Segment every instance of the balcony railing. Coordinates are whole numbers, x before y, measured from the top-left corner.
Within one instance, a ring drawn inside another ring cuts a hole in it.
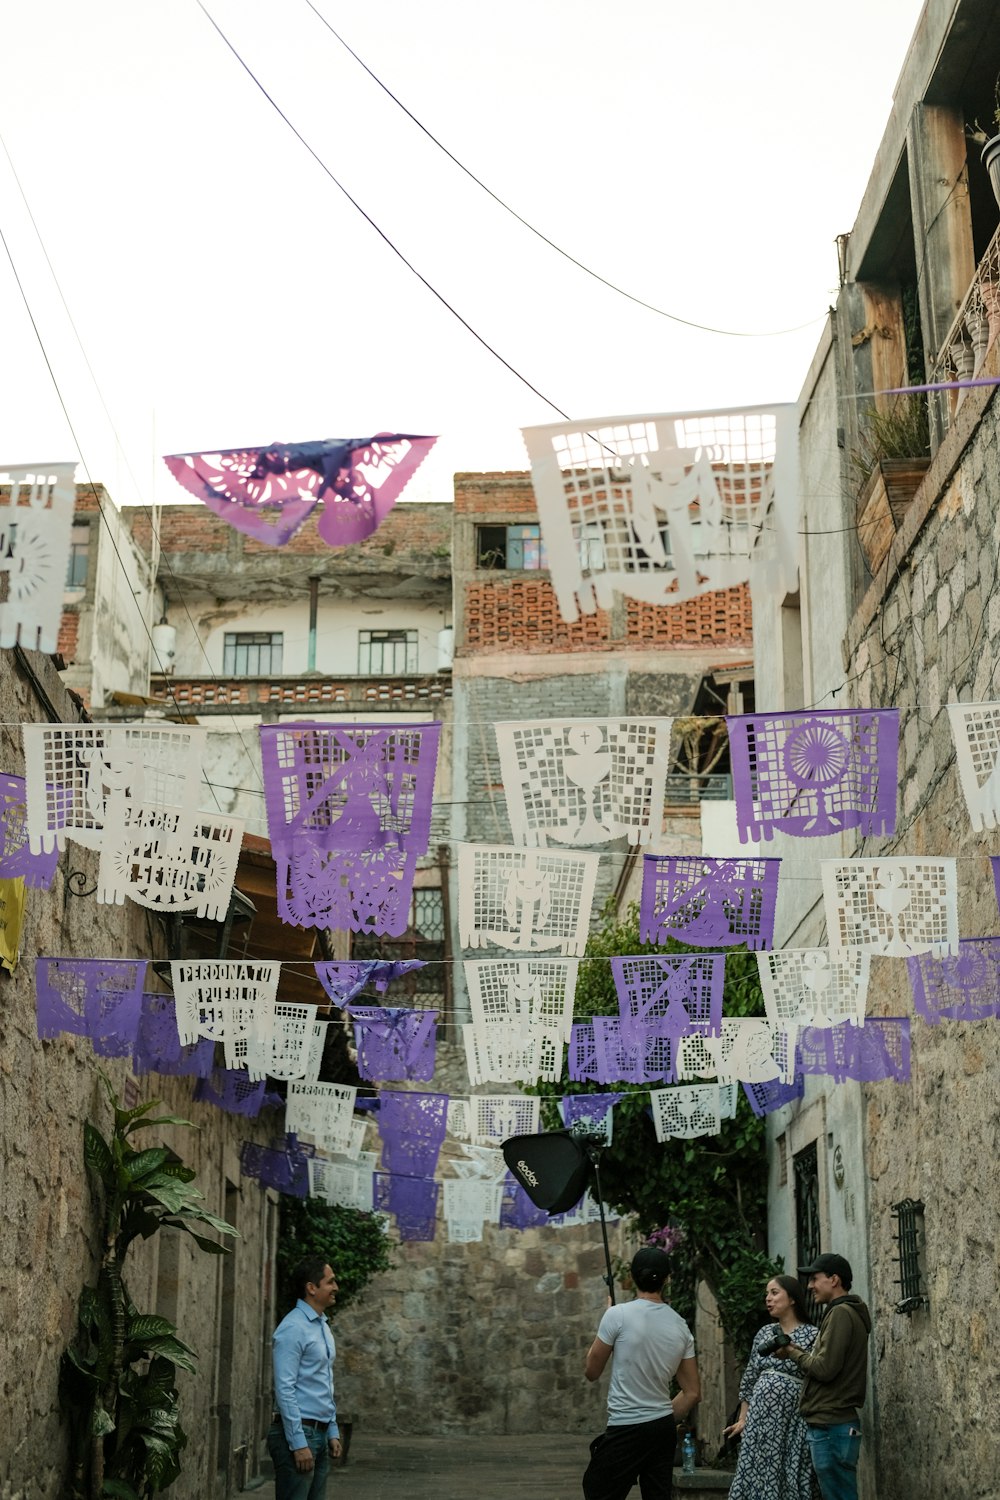
[[[933,383],[974,378],[981,367],[987,352],[1000,333],[1000,226],[998,226],[938,354],[930,378]],[[942,435],[963,402],[965,391],[941,393],[934,398],[940,431]]]
[[[694,806],[703,801],[724,801],[732,799],[732,777],[727,773],[711,773],[703,775],[694,775],[682,773],[670,773],[667,778],[665,802],[670,807]]]
[[[421,676],[313,678],[283,677],[225,679],[210,677],[181,678],[154,676],[151,681],[150,698],[162,701],[165,709],[178,708],[201,715],[244,713],[249,715],[305,708],[319,708],[357,712],[391,712],[439,704],[452,698],[451,673],[444,672]]]

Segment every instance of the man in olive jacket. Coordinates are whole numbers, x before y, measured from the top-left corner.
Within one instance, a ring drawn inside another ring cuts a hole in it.
[[[849,1294],[853,1278],[850,1263],[837,1253],[825,1253],[799,1272],[816,1301],[825,1307],[818,1336],[810,1351],[788,1345],[775,1353],[793,1359],[805,1375],[799,1409],[806,1426],[812,1460],[824,1500],[857,1500],[857,1469],[861,1437],[859,1413],[865,1399],[867,1379],[867,1344],[871,1326],[869,1310],[859,1297]]]

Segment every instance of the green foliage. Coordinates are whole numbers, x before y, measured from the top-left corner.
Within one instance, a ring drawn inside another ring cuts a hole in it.
[[[928,400],[925,392],[898,397],[888,408],[869,407],[861,418],[858,445],[850,457],[858,483],[867,479],[882,461],[930,457],[930,440]]]
[[[719,1297],[722,1322],[740,1358],[750,1350],[746,1333],[773,1269],[761,1252],[766,1240],[766,1168],[764,1127],[740,1094],[735,1119],[724,1121],[718,1136],[658,1143],[649,1110],[647,1088],[619,1085],[627,1095],[615,1109],[613,1141],[600,1160],[602,1197],[617,1210],[632,1217],[636,1231],[645,1236],[669,1223],[682,1232],[682,1244],[673,1252],[672,1302],[687,1319],[693,1319],[695,1284],[703,1277]],[[698,952],[672,939],[659,946],[639,942],[638,910],[633,904],[621,918],[609,909],[603,927],[591,936],[581,965],[573,1009],[579,1018],[618,1014],[618,1003],[608,957],[625,954]],[[762,1015],[763,1005],[755,958],[742,949],[727,949],[724,1009],[727,1016]],[[557,1127],[554,1102],[546,1109],[546,1126]],[[564,1080],[564,1087],[580,1093],[589,1087]]]
[[[294,1305],[295,1297],[290,1284],[292,1270],[299,1261],[309,1256],[322,1256],[334,1269],[338,1284],[337,1301],[332,1311],[334,1315],[357,1298],[376,1275],[393,1268],[392,1243],[384,1233],[381,1217],[343,1206],[327,1205],[313,1199],[300,1200],[284,1197],[281,1201],[277,1260],[280,1296],[285,1310]]]
[[[203,1195],[191,1185],[196,1174],[167,1146],[136,1149],[130,1140],[136,1130],[170,1124],[187,1126],[191,1123],[174,1116],[151,1116],[159,1100],[124,1111],[107,1078],[102,1075],[114,1118],[109,1139],[90,1121],[84,1127],[84,1162],[103,1200],[102,1258],[96,1286],[84,1287],[79,1298],[77,1335],[63,1357],[60,1375],[60,1402],[69,1419],[73,1455],[72,1500],[145,1500],[170,1486],[180,1473],[180,1454],[188,1441],[180,1422],[176,1371],[196,1369],[196,1356],[167,1319],[138,1311],[130,1300],[121,1272],[131,1242],[169,1226],[185,1231],[205,1250],[225,1254],[225,1246],[201,1233],[206,1228],[223,1235],[236,1235],[234,1228],[203,1209]]]
[[[768,1319],[764,1298],[765,1289],[769,1280],[784,1269],[782,1258],[774,1261],[760,1251],[745,1248],[722,1272],[714,1288],[723,1324],[741,1361],[747,1359],[754,1336]]]

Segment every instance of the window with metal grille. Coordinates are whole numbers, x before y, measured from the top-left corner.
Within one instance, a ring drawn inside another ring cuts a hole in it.
[[[444,1021],[443,1011],[449,996],[447,969],[445,961],[447,954],[447,925],[444,895],[440,887],[419,887],[413,891],[408,927],[400,937],[390,938],[364,933],[353,933],[351,955],[355,959],[381,958],[396,961],[417,958],[429,966],[411,973],[393,986],[389,999],[373,995],[367,998],[374,1004],[391,1004],[408,1003],[418,1006],[438,1006],[442,1013],[438,1019]]]
[[[920,1256],[923,1245],[923,1225],[924,1203],[919,1200],[905,1199],[893,1205],[891,1210],[896,1222],[896,1231],[893,1237],[897,1244],[899,1274],[896,1281],[900,1289],[900,1299],[896,1305],[896,1312],[911,1314],[918,1309],[929,1305],[929,1299],[922,1287]]]
[[[793,1169],[795,1208],[797,1263],[804,1266],[813,1263],[822,1250],[819,1202],[818,1144],[814,1141],[793,1156]],[[807,1293],[807,1311],[810,1321],[818,1324],[820,1311],[814,1299]]]
[[[414,629],[359,630],[358,671],[360,675],[403,675],[416,672],[418,668],[418,632]]]
[[[481,569],[532,570],[546,569],[548,565],[540,527],[536,524],[490,525],[477,527],[477,567]]]
[[[223,674],[231,677],[280,675],[282,671],[283,633],[251,632],[227,632],[224,637]]]

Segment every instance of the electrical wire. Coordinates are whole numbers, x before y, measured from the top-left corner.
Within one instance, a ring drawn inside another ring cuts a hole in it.
[[[583,272],[617,294],[653,313],[677,324],[714,335],[743,338],[770,338],[796,333],[812,326],[826,315],[821,314],[794,327],[764,332],[748,332],[717,328],[668,312],[629,292],[592,269],[557,244],[521,215],[454,155],[390,89],[339,33],[311,0],[304,0],[320,21],[368,75],[448,159],[507,213],[550,248]]]
[[[305,137],[292,122],[261,82],[208,10],[202,0],[195,1],[238,63],[271,106],[329,179],[404,265],[486,351],[501,363],[512,375],[555,412],[568,421],[572,420],[566,412],[542,392],[475,329],[467,320],[415,266],[351,194]]]
[[[0,241],[3,245],[54,389],[89,484],[94,493],[97,507],[123,576],[128,580],[129,576],[114,531],[109,522],[98,494],[98,488],[93,480],[58,380],[18,271],[5,235],[0,226]],[[128,592],[136,607],[143,628],[152,651],[152,635],[136,594],[130,585]],[[212,794],[220,813],[222,808],[213,789]],[[174,700],[174,709],[180,714],[179,707]]]
[[[104,413],[137,495],[142,488],[137,480],[77,326],[37,222],[4,138],[0,133],[0,143],[60,301]],[[164,555],[152,507],[144,505],[139,507],[144,513],[159,549],[161,564],[170,578],[172,594],[178,598],[214,682],[219,683],[203,640],[196,626],[185,596],[168,557]],[[91,479],[53,372],[42,342],[38,327],[29,307],[8,246],[4,242],[16,280],[71,432],[90,484],[94,491],[101,519],[110,535],[110,528],[97,495],[97,487]],[[261,779],[253,758],[236,723],[236,715],[231,715],[233,723],[232,732],[236,733],[253,772]],[[171,693],[170,700],[178,714],[183,712]],[[112,536],[117,558],[124,571],[124,563]],[[144,618],[143,622],[152,649],[152,637]]]

